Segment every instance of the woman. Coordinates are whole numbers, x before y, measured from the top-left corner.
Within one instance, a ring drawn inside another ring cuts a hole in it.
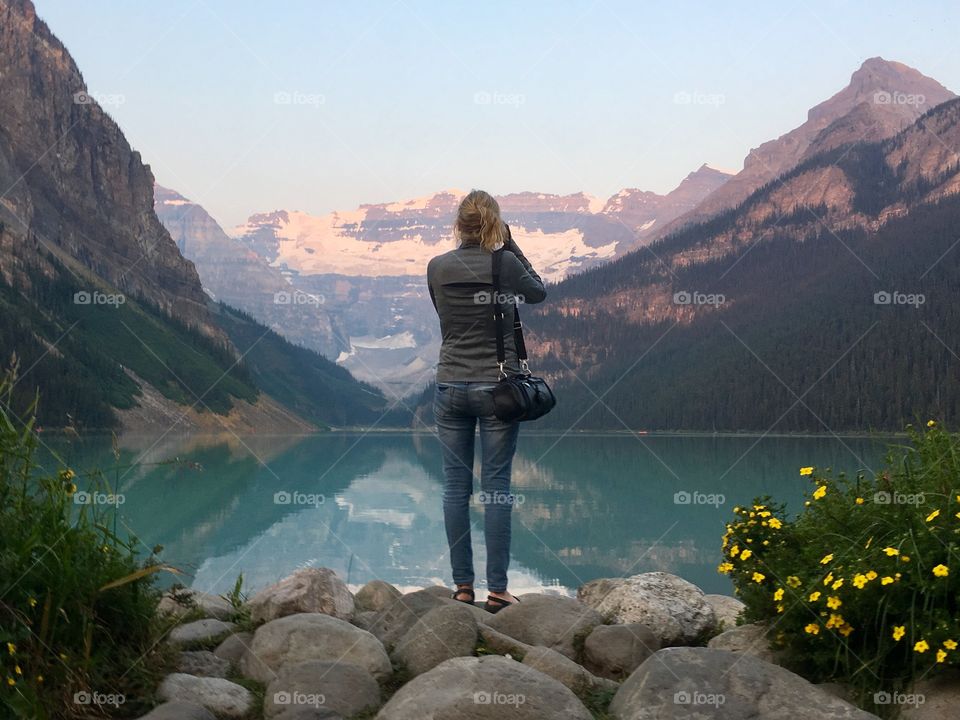
[[[509,229],[501,220],[498,202],[486,192],[474,189],[461,201],[453,230],[459,247],[430,260],[427,271],[429,291],[440,320],[442,340],[437,371],[434,410],[443,457],[444,487],[443,508],[455,589],[453,599],[474,603],[474,572],[470,532],[469,503],[473,488],[474,439],[478,420],[481,451],[481,501],[484,506],[484,528],[487,556],[486,576],[489,595],[484,608],[494,613],[518,600],[507,591],[513,497],[510,493],[511,468],[520,423],[500,421],[495,417],[492,392],[500,376],[497,358],[494,315],[491,301],[497,302],[507,318],[512,318],[511,302],[539,303],[547,296],[541,279],[511,237]],[[505,373],[520,372],[513,332],[513,322],[508,320],[504,325]],[[492,251],[504,248],[500,273],[501,297],[495,297],[492,288]]]

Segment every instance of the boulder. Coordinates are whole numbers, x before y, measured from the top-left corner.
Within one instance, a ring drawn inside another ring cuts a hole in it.
[[[374,611],[378,612],[388,609],[401,595],[400,591],[392,585],[384,581],[377,579],[369,582],[359,589],[354,598],[356,611]]]
[[[908,692],[895,697],[892,692],[875,694],[874,700],[886,705],[896,701],[901,710],[900,720],[954,720],[957,716],[957,709],[960,705],[960,671],[951,669],[935,676],[918,681]]]
[[[477,621],[466,605],[456,604],[439,606],[429,611],[405,633],[394,649],[393,657],[404,664],[412,676],[417,676],[432,669],[444,661],[454,657],[471,656],[476,648],[478,635]]]
[[[616,682],[597,677],[569,658],[549,648],[538,646],[534,646],[523,657],[522,664],[529,666],[557,680],[577,694],[580,695],[601,690],[615,690],[618,686]]]
[[[694,717],[715,720],[784,720],[877,720],[874,716],[824,691],[792,672],[749,655],[702,647],[671,647],[659,651],[646,660],[622,685],[611,702],[609,714],[617,720],[669,720]]]
[[[341,619],[349,619],[354,611],[354,599],[347,587],[330,568],[303,568],[276,583],[261,590],[249,602],[251,617],[255,622],[266,622],[289,615],[305,613],[322,613]]]
[[[181,617],[198,609],[204,616],[224,620],[230,620],[235,616],[236,610],[231,603],[223,597],[191,589],[182,589],[164,593],[157,607],[157,612],[175,617]]]
[[[235,629],[235,624],[217,619],[208,618],[199,620],[174,627],[168,635],[168,641],[173,644],[182,646],[209,643],[221,638]]]
[[[205,651],[185,651],[180,653],[177,663],[178,672],[197,676],[214,677],[226,677],[230,668],[230,663],[226,660],[216,656],[213,652]]]
[[[403,595],[399,598],[386,610],[380,612],[370,625],[368,631],[375,635],[386,647],[392,648],[400,639],[417,621],[421,617],[434,608],[446,604],[445,600],[427,591],[422,590]]]
[[[313,710],[331,712],[348,717],[373,710],[380,706],[380,687],[371,674],[359,666],[345,662],[312,660],[282,667],[275,678],[267,686],[264,698],[264,714],[266,718],[274,718],[294,708],[305,707]]]
[[[712,638],[708,643],[708,647],[738,653],[753,655],[767,662],[778,663],[778,655],[770,645],[767,635],[769,631],[765,625],[759,622],[735,627]]]
[[[738,599],[731,596],[715,594],[705,594],[704,598],[712,608],[717,622],[715,627],[719,630],[729,630],[737,626],[737,619],[745,608],[745,604]]]
[[[598,612],[618,624],[637,623],[645,625],[656,633],[662,647],[698,643],[712,632],[716,624],[714,611],[698,587],[672,574],[661,572],[652,572],[633,576],[619,583],[600,599],[596,600],[596,594],[591,594],[593,606]]]
[[[253,633],[249,632],[239,632],[231,635],[224,639],[216,648],[213,652],[216,656],[228,662],[230,666],[234,667],[238,665],[242,656],[246,651],[252,642]]]
[[[599,625],[588,635],[584,644],[584,666],[598,676],[619,681],[627,677],[652,654],[661,648],[656,634],[644,625],[631,623],[618,625]]]
[[[254,703],[254,696],[245,688],[224,678],[199,677],[182,673],[172,673],[164,679],[158,689],[158,695],[161,699],[171,701],[175,700],[202,706],[216,715],[226,718],[244,718],[251,710]]]
[[[592,720],[592,716],[570,689],[551,677],[508,658],[496,656],[454,658],[415,678],[399,689],[377,715],[376,720],[414,720],[450,718],[461,720],[543,720],[547,718],[562,718],[566,720]]]
[[[577,593],[577,599],[584,604],[594,608],[615,588],[621,585],[625,582],[625,578],[599,578],[586,583],[578,588]]]
[[[137,720],[216,720],[215,716],[204,707],[191,703],[179,701],[170,701],[157,706]]]
[[[538,645],[551,648],[573,660],[578,660],[582,642],[593,629],[602,623],[602,618],[596,611],[574,599],[557,596],[529,594],[521,597],[519,602],[501,610],[485,623],[491,628],[530,645]]]
[[[240,670],[243,675],[265,683],[272,681],[280,667],[312,660],[353,663],[366,670],[379,680],[392,674],[392,666],[383,646],[373,635],[346,622],[322,613],[301,613],[276,619],[261,626],[255,631],[252,643],[240,660]]]
[[[478,629],[481,642],[492,652],[501,655],[509,655],[518,660],[522,660],[526,653],[530,651],[531,646],[491,628],[483,623],[479,623]]]
[[[290,706],[280,712],[271,719],[273,720],[344,720],[343,716],[329,709],[306,706]]]

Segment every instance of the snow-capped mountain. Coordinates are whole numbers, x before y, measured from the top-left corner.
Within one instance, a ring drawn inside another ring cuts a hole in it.
[[[187,258],[192,259],[208,292],[252,315],[292,341],[327,355],[357,376],[399,396],[431,380],[439,348],[439,330],[426,287],[425,272],[428,259],[455,246],[451,226],[464,191],[452,188],[421,197],[314,215],[294,209],[252,214],[247,221],[227,234],[203,208],[180,195],[157,186],[156,211]],[[497,197],[515,239],[544,278],[552,282],[618,257],[643,244],[650,228],[666,223],[696,205],[729,176],[704,165],[666,195],[627,189],[606,200],[583,193],[565,195],[523,192]]]

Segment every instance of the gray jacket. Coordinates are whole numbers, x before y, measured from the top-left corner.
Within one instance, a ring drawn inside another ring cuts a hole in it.
[[[442,340],[436,377],[437,382],[464,381],[497,381],[499,374],[496,351],[495,326],[491,304],[492,290],[492,255],[477,245],[467,245],[432,258],[428,264],[427,276],[430,295],[440,319]],[[546,296],[544,284],[516,243],[510,240],[502,257],[500,282],[503,297],[499,298],[501,310],[505,313],[504,324],[505,369],[509,372],[520,372],[513,335],[513,317],[512,298],[519,298],[522,305],[542,302]]]

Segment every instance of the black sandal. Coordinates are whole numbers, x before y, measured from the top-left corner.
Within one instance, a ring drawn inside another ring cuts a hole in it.
[[[506,607],[520,602],[519,598],[513,597],[515,598],[513,602],[494,596],[488,595],[487,599],[484,606],[484,609],[491,614],[495,614]]]
[[[473,605],[475,602],[475,590],[471,587],[458,587],[452,594],[451,598],[459,602]],[[463,594],[469,595],[469,600],[464,600],[457,597],[460,595],[465,595]]]

